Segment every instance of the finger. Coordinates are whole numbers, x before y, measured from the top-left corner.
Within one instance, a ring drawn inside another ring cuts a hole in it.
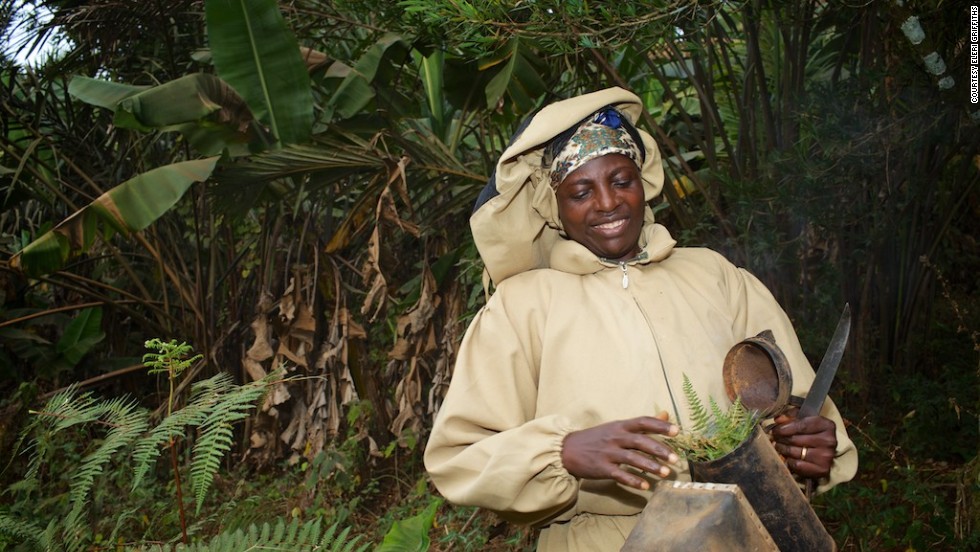
[[[634,433],[638,433],[659,434],[669,436],[674,436],[678,434],[680,430],[678,425],[670,423],[659,415],[655,417],[647,416],[639,417],[624,421],[624,429]]]
[[[661,477],[668,477],[671,473],[671,469],[646,455],[635,451],[624,451],[621,461],[621,465],[628,466],[647,473]]]
[[[802,418],[783,423],[777,423],[772,430],[772,434],[775,438],[786,437],[790,437],[794,435],[812,435],[826,432],[835,433],[836,425],[832,420],[819,416],[812,416],[810,417]]]
[[[611,479],[625,486],[642,490],[648,490],[650,487],[649,481],[635,474],[617,467],[610,475]]]
[[[643,434],[634,434],[623,442],[623,447],[628,451],[639,451],[653,457],[658,458],[671,464],[675,464],[679,461],[679,457],[675,451],[667,445],[660,441]]]
[[[790,445],[776,442],[775,445],[777,452],[785,458],[790,459],[797,459],[802,461],[811,460],[813,456],[812,452],[817,449],[813,447]]]
[[[833,463],[834,455],[834,451],[820,448],[821,449],[807,449],[806,458],[805,460],[790,457],[786,458],[786,464],[790,471],[801,476],[811,478],[821,478],[829,475]]]

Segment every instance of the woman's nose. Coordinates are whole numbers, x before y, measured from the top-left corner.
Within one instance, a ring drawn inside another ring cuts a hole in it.
[[[613,211],[618,205],[619,201],[615,189],[610,185],[606,186],[599,186],[596,196],[597,204],[597,208],[602,211]]]

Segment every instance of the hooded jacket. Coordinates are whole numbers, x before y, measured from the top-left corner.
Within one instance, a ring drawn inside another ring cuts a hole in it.
[[[580,244],[562,236],[546,168],[541,168],[541,145],[601,107],[612,104],[634,121],[642,107],[637,97],[621,89],[611,89],[553,104],[539,112],[501,157],[495,172],[495,193],[470,217],[474,238],[497,289],[471,323],[461,344],[450,388],[435,421],[425,452],[425,465],[438,490],[451,502],[488,508],[513,521],[543,525],[538,550],[587,551],[620,550],[650,494],[609,481],[576,479],[563,468],[560,452],[566,434],[611,421],[668,412],[672,422],[689,427],[692,419],[681,388],[685,374],[700,397],[712,397],[723,407],[729,404],[722,378],[722,363],[732,345],[769,329],[791,365],[794,394],[804,395],[815,377],[790,322],[767,289],[754,277],[707,248],[677,248],[667,229],[655,223],[649,207],[640,240],[641,254],[623,264],[604,261]],[[817,489],[822,490],[854,476],[858,458],[835,405],[827,400],[821,414],[837,423],[838,450],[831,474]],[[659,192],[664,179],[659,154],[651,138],[642,132],[646,155],[641,171],[648,200]],[[683,464],[669,478],[690,479]],[[658,476],[641,474],[655,484]]]

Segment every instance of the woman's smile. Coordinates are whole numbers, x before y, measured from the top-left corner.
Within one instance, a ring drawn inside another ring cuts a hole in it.
[[[592,227],[604,234],[612,236],[618,234],[620,230],[623,230],[628,221],[627,217],[614,221],[595,225]]]

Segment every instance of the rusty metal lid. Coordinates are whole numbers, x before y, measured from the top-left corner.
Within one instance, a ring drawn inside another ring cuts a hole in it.
[[[772,331],[766,330],[756,336],[743,340],[731,348],[726,356],[723,367],[723,378],[727,394],[732,401],[741,396],[742,403],[747,407],[760,412],[764,418],[773,416],[788,404],[792,388],[792,375],[786,358],[775,342]]]

